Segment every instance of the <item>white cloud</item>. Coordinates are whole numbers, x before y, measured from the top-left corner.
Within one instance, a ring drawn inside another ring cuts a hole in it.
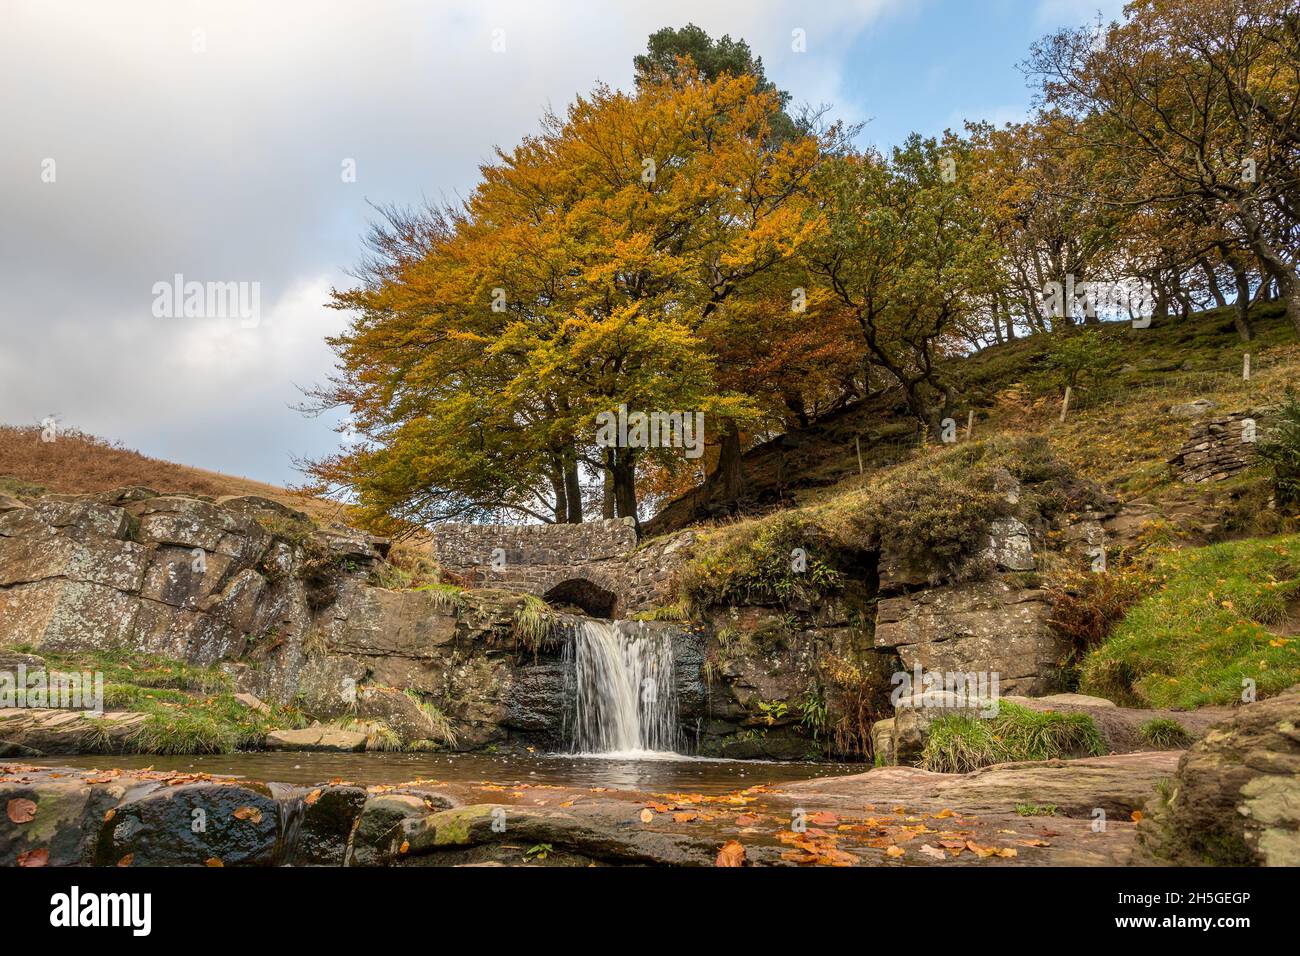
[[[373,201],[406,203],[469,191],[496,143],[509,147],[533,130],[547,105],[559,109],[599,80],[625,87],[650,31],[692,20],[711,33],[745,37],[777,83],[809,101],[846,101],[840,80],[850,43],[899,0],[861,0],[833,5],[786,2],[537,3],[526,0],[448,5],[396,0],[380,3],[138,0],[129,5],[62,0],[12,0],[0,5],[0,208],[0,335],[0,421],[30,422],[55,410],[69,423],[179,461],[281,481],[293,479],[287,452],[321,453],[337,442],[326,421],[307,420],[287,408],[298,385],[322,381],[332,368],[323,338],[347,319],[324,306],[330,285],[346,286]],[[195,280],[260,282],[264,319],[255,331],[151,316],[152,287],[178,273]],[[340,163],[348,157],[357,163],[357,183],[340,181]],[[791,50],[791,30],[806,30],[808,52]],[[56,162],[56,182],[40,181],[45,158]],[[491,51],[494,29],[504,29],[505,52]]]

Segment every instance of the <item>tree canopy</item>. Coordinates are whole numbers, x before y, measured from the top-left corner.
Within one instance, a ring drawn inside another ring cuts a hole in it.
[[[1001,127],[981,122],[931,138],[914,135],[886,154],[853,146],[854,129],[805,114],[798,120],[748,44],[689,25],[657,31],[636,59],[633,90],[598,86],[481,168],[480,184],[464,202],[413,209],[381,207],[353,288],[333,292],[333,305],[352,314],[348,330],[332,340],[339,373],[314,393],[317,407],[343,406],[359,441],[310,466],[319,487],[353,497],[371,523],[458,520],[580,521],[594,514],[639,518],[653,504],[703,481],[739,500],[744,447],[885,389],[895,389],[925,435],[934,436],[956,407],[945,358],[1025,335],[1068,335],[1073,327],[1132,315],[1132,302],[1097,304],[1093,292],[1104,284],[1147,289],[1158,321],[1172,320],[1202,305],[1235,303],[1238,332],[1249,339],[1249,301],[1277,295],[1300,334],[1300,102],[1300,17],[1295,0],[1137,0],[1119,22],[1061,31],[1035,44],[1024,67],[1042,93],[1035,115]],[[680,443],[601,442],[597,422],[616,409],[705,417],[704,454],[687,458]],[[1066,357],[1087,351],[1082,338],[1052,351]]]

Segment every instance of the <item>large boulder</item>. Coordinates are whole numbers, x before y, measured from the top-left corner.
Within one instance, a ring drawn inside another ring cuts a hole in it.
[[[933,588],[879,601],[874,643],[878,649],[895,649],[906,671],[918,668],[933,672],[998,673],[1001,691],[1029,695],[1052,691],[1056,667],[1068,649],[1049,624],[1052,611],[1047,591],[1014,587],[999,578],[955,585]]]
[[[1275,697],[1241,707],[1228,719],[1214,727],[1183,756],[1171,781],[1151,800],[1139,829],[1138,857],[1142,862],[1217,866],[1240,865],[1300,866],[1300,689],[1300,684]]]
[[[226,781],[209,781],[177,785],[149,784],[132,793],[104,819],[96,850],[96,862],[100,865],[170,866],[181,865],[268,865],[275,863],[280,823],[279,804],[264,784]]]

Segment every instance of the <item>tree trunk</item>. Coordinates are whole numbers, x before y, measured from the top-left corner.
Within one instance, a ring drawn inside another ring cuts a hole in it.
[[[739,430],[734,420],[729,419],[724,423],[718,463],[714,476],[717,485],[721,488],[723,501],[728,511],[734,513],[739,508],[739,501],[743,487],[743,476],[741,456],[741,447]]]
[[[631,449],[615,449],[614,463],[611,471],[616,518],[632,517],[639,529],[639,520],[637,514],[635,479],[635,452]]]
[[[616,515],[613,474],[614,468],[614,448],[605,448],[605,467],[603,475],[602,518],[607,519],[613,519]]]
[[[1251,299],[1249,275],[1244,268],[1234,264],[1233,269],[1236,288],[1236,301],[1234,305],[1234,325],[1242,341],[1248,342],[1253,339],[1253,330],[1249,321],[1249,310]]]
[[[1214,270],[1203,255],[1196,260],[1205,276],[1209,290],[1218,308],[1226,307],[1227,301],[1220,287]]]
[[[552,485],[554,498],[552,507],[555,523],[564,523],[567,519],[567,496],[560,456],[552,456],[552,465],[549,471],[549,479]]]
[[[1286,300],[1286,315],[1296,333],[1300,338],[1300,281],[1297,277],[1295,266],[1281,255],[1265,237],[1259,220],[1242,203],[1237,206],[1238,217],[1245,230],[1246,244],[1259,260],[1265,272],[1276,281],[1280,294]]]
[[[572,446],[565,450],[564,461],[564,483],[567,508],[567,519],[569,523],[580,524],[584,520],[582,494],[577,458]]]

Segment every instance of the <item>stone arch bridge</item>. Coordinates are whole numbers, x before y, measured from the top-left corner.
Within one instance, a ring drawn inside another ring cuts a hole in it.
[[[477,524],[440,524],[431,529],[434,555],[442,567],[465,580],[470,587],[494,587],[534,594],[549,601],[581,607],[589,615],[608,618],[623,617],[664,602],[680,548],[694,538],[693,532],[685,532],[638,547],[638,534],[630,519],[608,519],[574,524],[491,525]]]

